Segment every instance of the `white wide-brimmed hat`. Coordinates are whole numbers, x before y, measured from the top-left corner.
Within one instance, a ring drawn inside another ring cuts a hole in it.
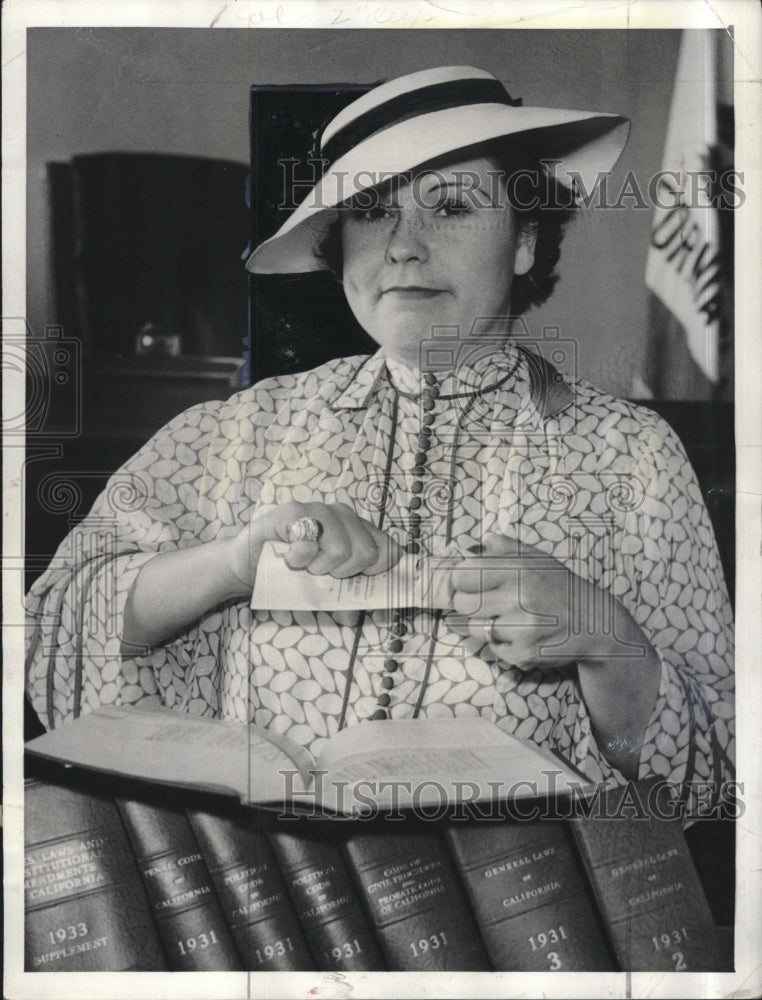
[[[576,177],[588,192],[602,175],[613,168],[627,141],[630,121],[617,114],[521,106],[491,73],[467,65],[423,70],[382,83],[347,106],[326,126],[321,139],[321,157],[329,163],[324,174],[277,232],[258,247],[245,262],[249,271],[262,274],[299,273],[326,269],[328,265],[315,251],[338,204],[379,183],[459,150],[504,137],[530,133],[542,142],[543,158],[555,161],[555,180],[573,189]]]

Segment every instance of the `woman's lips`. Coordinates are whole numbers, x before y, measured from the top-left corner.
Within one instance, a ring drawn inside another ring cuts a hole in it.
[[[390,295],[397,299],[406,300],[427,299],[432,298],[444,293],[443,289],[431,288],[420,286],[394,286],[384,291],[383,295]]]

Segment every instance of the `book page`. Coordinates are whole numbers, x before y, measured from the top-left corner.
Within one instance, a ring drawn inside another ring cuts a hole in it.
[[[334,737],[318,759],[318,770],[325,769],[325,781],[336,787],[345,784],[352,796],[359,787],[364,801],[371,801],[381,807],[429,806],[448,802],[522,799],[586,789],[591,786],[584,777],[548,751],[505,734],[496,726],[481,718],[454,718],[368,722],[342,731]]]
[[[292,570],[282,558],[287,546],[283,543],[266,543],[260,556],[251,604],[252,608],[263,610],[368,610],[391,607],[424,607],[433,609],[450,607],[449,568],[453,561],[451,557],[405,556],[387,572],[374,575],[359,574],[342,580],[328,574],[313,575],[304,570]],[[460,561],[463,556],[452,557]]]
[[[282,801],[287,787],[296,793],[304,790],[311,761],[309,754],[282,738],[274,737],[255,727],[226,721],[180,715],[168,709],[147,710],[102,707],[96,711],[30,741],[25,747],[29,752],[72,764],[144,780],[231,793],[249,802]],[[283,771],[293,775],[289,786],[284,782]]]

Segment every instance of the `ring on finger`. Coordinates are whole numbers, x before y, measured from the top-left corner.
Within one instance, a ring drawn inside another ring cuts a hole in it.
[[[496,638],[494,634],[494,628],[496,621],[496,617],[491,617],[482,624],[482,628],[485,645],[492,645],[499,641]]]
[[[317,542],[320,538],[323,532],[323,527],[320,521],[312,517],[301,517],[290,524],[287,531],[287,535],[290,542],[304,541]]]

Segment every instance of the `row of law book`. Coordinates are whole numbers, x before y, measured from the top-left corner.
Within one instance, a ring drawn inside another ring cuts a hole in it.
[[[219,797],[120,783],[101,781],[91,773],[37,765],[25,788],[25,966],[28,971],[229,970],[266,971],[342,970],[347,971],[728,971],[733,964],[723,948],[678,821],[647,815],[648,791],[638,786],[607,791],[605,808],[572,818],[525,821],[461,814],[430,821],[407,813],[381,814],[370,820],[297,816],[232,804]],[[633,814],[618,807],[633,792],[638,806]]]

